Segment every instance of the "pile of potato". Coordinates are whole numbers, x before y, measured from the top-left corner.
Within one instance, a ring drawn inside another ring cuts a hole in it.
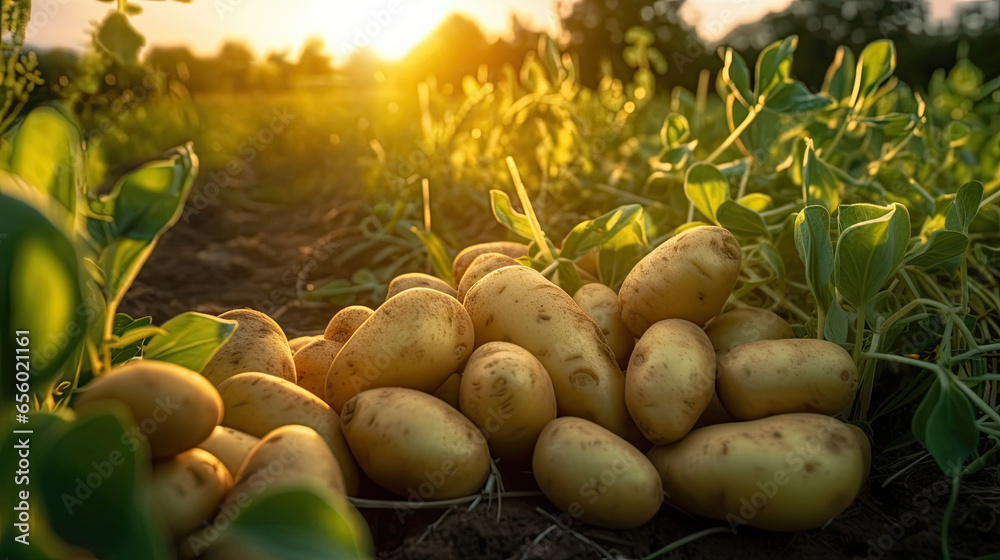
[[[684,231],[651,252],[629,273],[618,294],[602,284],[587,284],[571,295],[515,259],[527,255],[527,247],[510,241],[477,245],[462,251],[453,262],[455,286],[423,274],[404,274],[391,283],[387,300],[375,310],[353,305],[335,314],[323,335],[287,340],[277,323],[259,312],[238,309],[220,316],[239,322],[234,334],[199,374],[168,364],[137,361],[98,379],[78,402],[79,407],[107,397],[126,402],[138,418],[149,415],[154,398],[174,394],[185,410],[174,412],[149,439],[156,461],[152,485],[165,523],[193,557],[191,546],[214,516],[236,515],[265,488],[307,480],[340,495],[356,495],[362,477],[408,501],[439,500],[479,493],[490,472],[490,461],[530,469],[544,495],[573,518],[607,528],[632,528],[650,520],[665,500],[684,511],[778,532],[818,527],[845,509],[855,498],[868,472],[868,438],[857,428],[833,418],[853,400],[859,377],[849,354],[833,342],[795,338],[787,322],[770,311],[739,307],[720,315],[736,283],[741,264],[741,248],[728,230],[707,226]]]

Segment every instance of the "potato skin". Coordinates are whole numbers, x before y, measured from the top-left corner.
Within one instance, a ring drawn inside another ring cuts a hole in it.
[[[390,298],[405,290],[419,287],[431,289],[444,293],[453,297],[457,297],[456,289],[443,280],[427,274],[421,273],[405,273],[394,278],[389,284],[386,299]]]
[[[219,459],[203,449],[194,448],[162,461],[153,462],[150,481],[151,503],[174,537],[190,533],[210,519],[223,498],[233,485],[233,477]]]
[[[259,438],[229,427],[221,426],[216,426],[211,435],[204,441],[200,443],[197,447],[210,453],[220,461],[234,477],[252,448],[259,442]]]
[[[365,474],[378,485],[407,498],[430,499],[444,499],[468,495],[479,491],[489,472],[490,458],[486,440],[474,424],[455,409],[433,396],[416,390],[394,387],[384,387],[363,391],[345,404],[341,423],[346,439]]]
[[[352,494],[357,491],[359,483],[359,473],[342,434],[338,414],[316,396],[288,381],[257,372],[249,372],[232,377],[219,385],[219,392],[225,405],[225,415],[221,424],[255,436],[263,438],[278,427],[296,424],[311,428],[324,440],[338,461],[348,492]]]
[[[656,514],[663,500],[663,490],[660,478],[652,464],[640,451],[618,436],[596,424],[577,417],[561,417],[550,422],[543,430],[536,444],[532,462],[534,475],[541,490],[557,507],[584,522],[611,529],[630,529],[644,524]]]
[[[170,363],[151,360],[136,360],[116,368],[90,382],[74,403],[74,408],[81,410],[107,400],[115,400],[124,403],[130,410],[136,423],[149,443],[152,456],[157,458],[172,456],[195,447],[209,436],[223,418],[223,404],[217,389],[203,377],[189,369]]]
[[[363,306],[350,306],[344,308],[334,315],[328,324],[323,334],[323,338],[337,342],[345,343],[353,334],[361,324],[374,314],[374,311],[367,307]]]
[[[326,376],[332,362],[344,344],[321,338],[303,347],[292,356],[295,364],[297,379],[297,385],[307,390],[321,399],[325,397]]]
[[[793,332],[786,320],[772,312],[764,309],[750,307],[742,307],[724,313],[713,320],[706,326],[705,331],[712,343],[717,353],[725,353],[742,344],[760,340],[771,340],[796,338]]]
[[[475,326],[475,341],[477,347],[493,341],[506,341],[526,349],[538,359],[551,378],[560,416],[576,416],[590,420],[628,439],[638,433],[625,407],[624,398],[625,379],[598,325],[560,288],[527,266],[503,268],[490,273],[477,282],[468,293],[465,303]]]
[[[452,265],[453,279],[456,285],[460,283],[468,268],[476,257],[485,253],[498,253],[514,259],[524,256],[528,256],[528,246],[521,243],[506,241],[498,241],[478,244],[467,247],[456,255]]]
[[[641,336],[650,325],[664,319],[673,318],[685,319],[701,326],[720,312],[736,284],[742,261],[741,249],[734,236],[722,227],[702,226],[687,230],[669,239],[641,260],[626,277],[619,292],[623,322],[637,336]]]
[[[363,390],[379,387],[394,386],[412,388],[430,393],[436,390],[449,376],[462,368],[472,351],[475,339],[472,320],[457,299],[427,288],[411,288],[389,299],[357,330],[340,351],[332,363],[327,376],[325,399],[335,410],[340,411],[345,402]]]
[[[627,371],[625,397],[628,410],[645,437],[655,444],[665,444],[678,440],[689,432],[711,401],[715,391],[716,359],[711,343],[704,331],[693,323],[680,319],[667,319],[656,323],[647,330],[637,344]]]
[[[212,384],[217,386],[226,379],[240,373],[255,371],[269,374],[292,382],[296,381],[295,369],[288,340],[277,323],[265,314],[249,309],[240,309],[222,313],[219,318],[237,321],[238,325],[230,339],[221,347],[201,372]]]
[[[621,309],[618,296],[611,288],[599,283],[589,283],[579,288],[573,296],[574,301],[596,322],[601,329],[620,367],[626,368],[636,343],[635,337],[621,320]]]
[[[718,359],[716,388],[720,400],[727,411],[739,420],[751,420],[788,412],[812,412],[831,415],[839,413],[851,402],[858,387],[858,372],[849,353],[835,343],[814,339],[758,340],[741,345]]]
[[[434,391],[433,395],[451,406],[457,410],[460,406],[459,395],[462,375],[457,373],[452,375],[439,387]]]
[[[504,342],[489,342],[474,350],[462,375],[459,397],[461,410],[485,435],[492,455],[501,457],[505,462],[525,462],[530,459],[538,436],[546,425],[556,417],[556,400],[550,377],[541,364],[530,352],[513,344]]]
[[[688,512],[726,521],[733,527],[743,524],[772,531],[794,531],[818,528],[847,508],[857,495],[864,481],[864,448],[849,425],[827,416],[808,413],[792,413],[752,421],[713,425],[695,430],[679,442],[653,448],[648,455],[660,475],[670,503]]]
[[[458,300],[464,302],[469,289],[479,280],[488,273],[501,268],[509,266],[523,266],[516,260],[508,256],[498,253],[485,253],[476,257],[470,264],[458,285]]]

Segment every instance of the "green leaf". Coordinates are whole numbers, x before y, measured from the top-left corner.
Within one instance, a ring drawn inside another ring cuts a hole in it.
[[[556,284],[571,296],[584,284],[573,262],[565,259],[560,259],[549,280]]]
[[[39,450],[36,466],[46,513],[53,528],[67,543],[87,549],[101,558],[111,560],[144,558],[155,560],[169,558],[166,540],[153,516],[145,490],[147,482],[145,473],[150,461],[146,447],[125,431],[131,423],[127,409],[118,404],[109,404],[99,412],[84,416],[53,434]]]
[[[813,111],[824,108],[832,104],[831,100],[825,97],[811,93],[805,85],[798,81],[778,83],[772,93],[765,100],[765,108],[778,113],[800,113]]]
[[[794,240],[799,256],[805,267],[806,282],[818,305],[824,305],[831,300],[830,281],[834,267],[834,251],[830,236],[830,213],[824,206],[807,206],[797,216],[794,226]]]
[[[665,119],[661,128],[660,137],[663,145],[672,148],[676,148],[686,140],[690,133],[690,127],[686,118],[682,115],[678,113],[670,113]]]
[[[844,46],[838,46],[834,60],[827,71],[821,91],[828,94],[835,101],[840,102],[851,97],[854,81],[855,59],[852,51]]]
[[[598,257],[598,274],[601,282],[617,291],[628,274],[648,251],[648,242],[644,221],[638,220],[630,224],[600,246]]]
[[[763,212],[773,207],[773,201],[770,195],[762,193],[748,193],[736,201],[740,204],[758,212]]]
[[[123,313],[117,313],[114,318],[113,330],[112,331],[114,336],[120,339],[132,331],[151,325],[152,318],[149,316],[134,320],[128,315]],[[124,363],[139,354],[144,339],[140,339],[118,348],[113,348],[111,354],[111,360],[113,365]]]
[[[79,363],[89,310],[84,302],[82,281],[85,275],[73,244],[63,231],[46,218],[42,211],[27,202],[6,194],[0,194],[0,365],[5,383],[12,384],[1,393],[4,400],[12,399],[13,372],[17,370],[15,357],[18,348],[30,347],[30,389],[44,401],[50,388],[65,374],[74,375]],[[25,346],[16,343],[25,336],[25,330],[29,340]],[[0,174],[0,183],[10,177]]]
[[[951,121],[945,126],[943,134],[943,139],[949,148],[956,148],[965,144],[971,133],[969,127],[960,121]]]
[[[824,322],[824,329],[823,338],[828,341],[843,345],[847,342],[849,334],[849,326],[854,320],[855,314],[848,312],[842,308],[836,298],[832,298],[827,310]]]
[[[85,173],[83,150],[78,124],[56,106],[42,105],[29,112],[21,124],[13,141],[9,171],[19,176],[39,190],[55,199],[70,212],[75,212],[78,198],[82,198]]]
[[[792,57],[797,46],[797,36],[792,35],[783,40],[774,42],[763,50],[758,57],[755,72],[755,95],[758,100],[762,97],[766,98],[779,83],[790,81],[790,72],[792,61]]]
[[[975,419],[974,409],[962,392],[951,386],[941,389],[934,407],[926,417],[926,424],[923,443],[934,458],[941,470],[950,476],[959,474],[965,461],[975,452],[979,437],[979,432]]]
[[[302,485],[282,487],[255,497],[250,505],[241,510],[238,515],[219,536],[219,544],[240,547],[276,560],[290,558],[300,560],[357,559],[373,557],[371,539],[363,519],[346,501],[318,487]]]
[[[814,205],[824,206],[830,213],[840,205],[840,185],[830,167],[816,155],[812,140],[807,138],[802,177],[804,197],[807,206]]]
[[[931,233],[926,242],[917,245],[906,254],[904,261],[905,265],[931,269],[940,267],[950,272],[954,272],[960,264],[960,260],[969,246],[969,239],[967,235],[959,231],[943,230],[938,230]]]
[[[152,336],[143,353],[144,359],[164,361],[185,367],[196,372],[200,372],[224,343],[231,337],[237,326],[236,322],[194,312],[188,312],[177,315],[166,322],[160,327],[167,333]]]
[[[850,104],[855,107],[855,112],[860,112],[861,104],[883,83],[893,74],[896,64],[896,55],[893,42],[889,40],[878,40],[867,45],[858,59],[855,82]]]
[[[970,226],[977,215],[983,198],[984,190],[982,183],[975,181],[971,181],[962,185],[957,192],[954,200],[948,210],[945,221],[945,229],[967,233]]]
[[[113,240],[102,249],[97,264],[106,276],[103,291],[105,298],[108,302],[119,301],[133,281],[155,246],[151,241],[122,238]]]
[[[722,72],[722,78],[744,106],[749,106],[757,102],[750,88],[750,71],[743,57],[737,52],[731,48],[727,48],[720,53],[724,64]]]
[[[717,225],[716,211],[721,204],[730,198],[728,182],[723,174],[713,164],[698,163],[690,168],[685,179],[684,191],[687,197],[701,213]]]
[[[900,203],[881,208],[868,205],[841,206],[839,218],[844,223],[846,213],[849,225],[841,224],[842,232],[836,246],[835,255],[834,280],[838,291],[855,310],[862,310],[873,295],[877,293],[902,263],[909,238],[910,226],[908,211]],[[873,213],[878,209],[880,216],[861,221],[850,221],[865,213]],[[852,209],[860,206],[872,206],[870,208]]]
[[[583,222],[575,226],[564,239],[560,253],[560,257],[574,261],[592,249],[599,247],[613,238],[621,231],[635,222],[643,222],[643,211],[641,205],[633,204],[620,207],[597,218]]]
[[[424,245],[428,252],[431,264],[437,276],[449,284],[453,284],[452,266],[452,261],[449,257],[446,247],[440,238],[431,231],[425,231],[414,226],[411,226],[411,230]]]
[[[718,224],[734,233],[738,233],[750,235],[768,235],[767,225],[763,217],[758,212],[731,200],[726,200],[717,208],[716,217]]]
[[[198,160],[189,145],[176,148],[173,154],[165,159],[151,162],[124,176],[115,186],[110,197],[113,221],[111,225],[113,237],[152,241],[179,219],[198,170]]]
[[[894,137],[910,130],[917,124],[916,115],[905,113],[889,113],[887,114],[857,119],[857,121],[869,124],[880,128],[890,137]]]
[[[911,430],[916,440],[926,448],[927,444],[927,433],[928,421],[940,398],[941,390],[941,384],[938,382],[933,382],[918,406],[911,421]]]
[[[514,233],[529,240],[534,240],[534,235],[530,222],[527,216],[514,210],[509,197],[505,192],[497,189],[490,189],[490,196],[493,213],[497,221]]]

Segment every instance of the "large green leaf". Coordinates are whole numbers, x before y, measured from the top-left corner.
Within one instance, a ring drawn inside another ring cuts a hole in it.
[[[804,160],[802,177],[804,196],[807,206],[814,205],[821,205],[830,212],[834,211],[840,204],[840,185],[836,177],[825,162],[817,156],[811,139],[807,139]]]
[[[756,211],[732,200],[726,200],[717,208],[716,217],[718,224],[737,234],[758,235],[768,235],[767,225],[762,215]]]
[[[805,85],[798,81],[778,83],[766,99],[764,108],[779,113],[800,113],[813,111],[824,108],[832,104],[831,100],[825,97],[811,93]]]
[[[598,268],[599,278],[602,283],[617,291],[628,274],[648,251],[648,241],[644,221],[633,221],[629,226],[619,231],[615,236],[603,243],[600,247],[598,257]]]
[[[0,194],[0,353],[3,387],[1,401],[10,402],[13,398],[14,377],[17,366],[15,356],[27,351],[30,367],[30,391],[43,399],[49,389],[64,373],[75,370],[81,356],[81,344],[86,331],[87,310],[83,298],[82,281],[84,273],[74,245],[63,231],[46,218],[42,211],[25,201],[6,194]],[[0,175],[0,183],[10,177]]]
[[[934,458],[941,470],[950,476],[960,473],[964,463],[975,451],[979,438],[979,431],[976,424],[974,409],[963,393],[950,385],[943,388],[935,383],[935,390],[930,391],[922,401],[913,420],[914,435],[924,445]]]
[[[36,467],[48,522],[66,542],[87,549],[102,559],[113,560],[133,560],[139,558],[154,560],[170,558],[164,537],[153,515],[146,489],[150,458],[147,448],[126,431],[131,422],[125,408],[120,405],[110,405],[98,412],[83,416],[52,435],[38,451]]]
[[[943,230],[938,230],[931,233],[926,242],[918,244],[906,254],[904,261],[906,265],[924,268],[942,268],[950,272],[954,272],[960,264],[960,260],[969,246],[969,239],[967,235],[959,231]]]
[[[830,281],[834,267],[834,251],[830,236],[830,213],[824,206],[808,206],[799,213],[795,221],[794,230],[794,241],[800,258],[804,265],[806,282],[818,305],[825,306],[831,300]]]
[[[123,313],[117,313],[113,320],[113,327],[112,332],[113,336],[120,340],[124,337],[129,337],[130,333],[135,333],[151,326],[152,318],[148,316],[138,319],[134,319],[128,315]],[[141,351],[144,338],[136,340],[133,338],[128,344],[120,345],[112,349],[111,354],[111,360],[113,365],[124,363],[136,356]]]
[[[970,226],[978,213],[984,192],[983,184],[975,180],[962,185],[957,192],[954,200],[948,210],[945,221],[945,229],[962,232],[967,234]]]
[[[723,174],[714,165],[701,163],[691,166],[687,174],[684,187],[685,193],[690,202],[706,217],[710,219],[713,223],[718,224],[716,213],[717,209],[722,203],[730,198],[728,182]]]
[[[891,40],[878,40],[867,45],[858,59],[854,88],[852,93],[851,104],[858,112],[863,102],[883,83],[891,76],[895,69],[896,63],[896,55],[894,45]]]
[[[861,205],[841,206],[839,219],[845,222],[835,250],[834,280],[838,291],[857,312],[864,309],[869,299],[880,290],[887,280],[892,277],[902,262],[909,238],[910,224],[906,208],[900,204],[896,203],[886,207],[875,207],[871,205]],[[872,215],[877,209],[881,215],[865,220],[858,220],[859,215]],[[866,206],[855,211],[851,207]]]
[[[13,143],[9,170],[24,179],[40,191],[49,195],[71,212],[75,211],[78,199],[82,197],[85,173],[82,143],[77,123],[56,106],[44,105],[31,110],[20,125]]]
[[[564,239],[560,252],[560,256],[565,259],[576,260],[592,249],[599,247],[613,238],[621,231],[634,223],[643,221],[643,208],[637,204],[633,204],[620,207],[592,220],[582,222],[575,226]]]
[[[776,41],[764,49],[758,57],[755,72],[755,95],[758,100],[762,97],[767,97],[778,84],[789,81],[793,55],[797,45],[797,36],[792,35],[780,41]]]
[[[831,98],[838,102],[851,98],[854,81],[855,61],[853,53],[848,47],[838,46],[834,60],[827,71],[821,91],[828,94]]]
[[[219,348],[231,337],[237,326],[236,321],[226,320],[195,312],[186,312],[173,317],[160,327],[167,333],[152,336],[143,353],[144,359],[170,362],[200,373]]]
[[[509,196],[503,191],[496,189],[490,189],[490,196],[493,213],[497,221],[514,233],[529,240],[534,240],[534,235],[530,221],[526,215],[518,212],[513,209]]]
[[[731,48],[726,48],[720,53],[724,64],[722,72],[722,78],[724,81],[736,95],[739,100],[745,107],[754,104],[756,101],[750,86],[750,71],[743,57],[737,52]]]

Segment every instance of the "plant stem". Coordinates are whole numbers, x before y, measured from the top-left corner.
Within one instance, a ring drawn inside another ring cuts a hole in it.
[[[740,125],[734,129],[732,133],[704,160],[704,163],[711,163],[725,151],[740,135],[752,122],[762,108],[762,104],[757,104],[749,109],[748,115]]]
[[[824,335],[825,319],[826,313],[825,309],[823,305],[817,305],[817,339],[821,340],[825,340]]]
[[[719,533],[732,533],[729,529],[721,527],[713,527],[692,534],[677,540],[662,548],[650,554],[643,557],[642,560],[652,560],[670,552],[684,545],[712,534]]]
[[[521,180],[514,161],[512,157],[508,156],[506,162],[517,192],[520,201],[531,226],[535,241],[539,246],[539,251],[550,260],[556,260],[550,251],[543,232],[538,221],[523,183]]]
[[[941,541],[942,558],[945,560],[950,560],[950,554],[948,542],[948,533],[950,521],[959,493],[961,476],[961,469],[958,469],[953,476],[951,493],[943,515]]]

